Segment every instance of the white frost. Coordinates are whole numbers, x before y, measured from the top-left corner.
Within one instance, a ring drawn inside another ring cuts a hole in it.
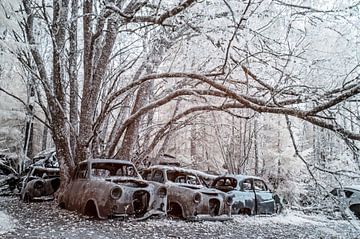
[[[15,221],[7,214],[3,211],[0,211],[0,235],[5,233],[11,230],[15,227]]]
[[[247,220],[249,223],[256,224],[284,224],[299,225],[308,224],[319,225],[324,225],[327,220],[324,216],[312,216],[306,215],[302,213],[292,211],[285,214],[283,214],[272,216],[256,216],[248,217],[244,220],[244,216],[234,216],[234,220],[239,221]]]

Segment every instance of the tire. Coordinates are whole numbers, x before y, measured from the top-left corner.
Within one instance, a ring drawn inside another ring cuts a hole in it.
[[[248,208],[240,208],[238,212],[239,215],[246,215],[250,216],[251,214],[251,210]]]

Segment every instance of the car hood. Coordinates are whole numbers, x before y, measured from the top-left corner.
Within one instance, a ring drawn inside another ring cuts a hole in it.
[[[137,187],[144,188],[148,186],[149,184],[145,181],[141,179],[130,177],[109,177],[104,180],[109,181],[117,184],[126,186],[131,187]]]

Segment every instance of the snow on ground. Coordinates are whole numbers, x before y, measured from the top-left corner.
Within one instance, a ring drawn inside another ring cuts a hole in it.
[[[117,219],[101,220],[92,220],[79,214],[58,208],[54,202],[28,203],[30,204],[23,203],[16,198],[8,197],[0,197],[0,212],[7,211],[0,215],[1,220],[5,214],[5,224],[9,223],[11,228],[0,236],[0,238],[37,238],[67,238],[71,239],[78,238],[102,238],[106,239],[119,238],[185,238],[208,239],[213,238],[230,239],[234,238],[264,239],[271,238],[282,239],[297,238],[316,239],[321,238],[325,239],[329,238],[360,239],[360,231],[355,229],[347,220],[331,220],[324,216],[320,215],[308,215],[294,211],[289,211],[281,215],[267,216],[234,216],[234,220],[222,222],[214,222],[210,221],[198,222],[187,222],[179,220],[159,219],[152,219],[138,222],[122,221]],[[11,218],[18,220],[15,224],[11,224]]]
[[[0,235],[10,231],[11,230],[15,227],[15,221],[4,211],[0,211]]]
[[[324,225],[327,220],[328,220],[325,216],[317,215],[306,215],[303,213],[295,211],[288,211],[283,214],[272,216],[261,216],[263,215],[247,217],[249,216],[235,216],[234,220],[236,221],[240,221],[247,220],[250,224],[250,222],[256,224],[283,224],[302,225],[307,224],[320,225],[318,226]]]
[[[330,228],[325,224],[330,221],[325,216],[319,215],[306,215],[303,213],[295,211],[288,211],[283,214],[279,215],[271,216],[261,216],[247,217],[245,220],[243,216],[236,216],[234,220],[237,221],[241,221],[246,220],[251,223],[258,225],[263,224],[263,225],[268,224],[282,226],[291,225],[302,226],[306,227],[307,226],[316,226],[317,230],[329,236],[337,238],[340,237],[341,239],[341,233],[339,233],[335,230]]]

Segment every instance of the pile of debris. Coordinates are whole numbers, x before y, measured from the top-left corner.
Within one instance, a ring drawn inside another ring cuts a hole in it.
[[[50,170],[51,172],[55,170],[57,173],[59,170],[59,164],[56,155],[55,149],[51,149],[38,153],[32,160],[26,157],[22,157],[12,153],[0,153],[0,196],[15,195],[20,195],[21,193],[29,182],[36,179],[43,177],[38,174],[34,174],[34,172],[41,171],[46,172]],[[48,176],[46,173],[42,175]],[[36,168],[38,170],[33,170]]]
[[[0,154],[0,195],[10,195],[14,193],[20,180],[20,178],[19,174],[16,169],[16,162],[18,161],[16,155],[12,154],[7,154],[4,153]]]

